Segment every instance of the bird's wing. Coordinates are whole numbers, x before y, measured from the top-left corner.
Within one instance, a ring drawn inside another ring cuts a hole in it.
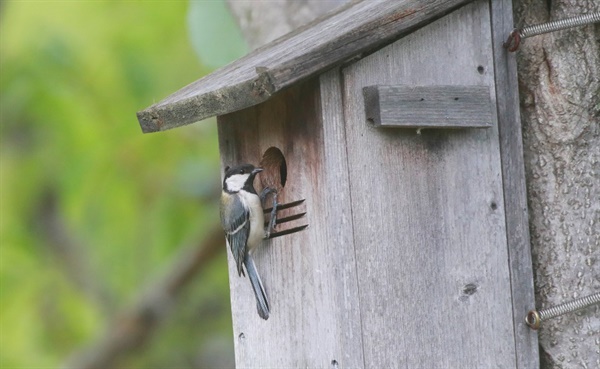
[[[226,238],[228,242],[237,266],[238,274],[244,274],[242,266],[245,258],[247,241],[249,236],[250,228],[249,211],[244,205],[238,196],[234,196],[225,194],[226,198],[222,198],[223,202],[228,202],[227,211],[221,210],[221,222],[226,234]]]

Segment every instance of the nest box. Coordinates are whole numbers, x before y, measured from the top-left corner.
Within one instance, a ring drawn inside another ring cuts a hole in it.
[[[265,322],[258,317],[248,278],[239,278],[230,254],[229,266],[236,360],[239,367],[407,367],[411,368],[506,367],[530,368],[538,366],[537,336],[526,328],[523,318],[534,303],[519,117],[515,59],[500,46],[512,27],[511,0],[436,0],[370,1],[355,2],[261,48],[138,113],[144,132],[165,130],[217,115],[222,166],[246,163],[269,165],[255,182],[258,191],[268,181],[280,187],[279,202],[292,205],[280,214],[293,220],[280,225],[278,231],[293,230],[266,243],[255,259],[271,302],[271,317]],[[296,232],[294,227],[309,226]]]

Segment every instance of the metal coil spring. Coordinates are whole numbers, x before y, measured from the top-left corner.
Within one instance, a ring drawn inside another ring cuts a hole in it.
[[[591,14],[582,15],[571,18],[559,20],[541,24],[525,27],[521,29],[514,28],[511,32],[507,40],[503,45],[508,51],[512,52],[516,51],[519,47],[521,39],[541,34],[589,24],[600,22],[600,12],[590,13]]]
[[[593,23],[600,22],[600,12],[596,12],[571,18],[559,20],[541,24],[524,27],[520,32],[521,39],[545,33],[552,32],[569,28]]]
[[[546,309],[542,309],[538,311],[532,310],[527,314],[526,323],[532,328],[537,330],[540,326],[542,321],[549,319],[571,312],[582,309],[595,304],[600,303],[600,292],[571,301],[552,307]]]

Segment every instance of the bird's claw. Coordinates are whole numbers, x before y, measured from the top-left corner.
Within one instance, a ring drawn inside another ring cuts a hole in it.
[[[274,232],[273,230],[277,225],[290,222],[305,217],[306,212],[302,212],[287,216],[281,217],[277,217],[277,212],[283,210],[296,207],[303,203],[306,200],[303,199],[295,201],[281,204],[275,201],[274,206],[263,210],[265,214],[271,213],[271,219],[265,222],[265,238],[270,239],[297,232],[306,229],[309,225],[304,225],[286,229],[282,231]]]
[[[273,195],[273,205],[270,214],[270,219],[266,228],[265,233],[265,238],[270,238],[271,232],[274,231],[277,223],[277,212],[278,208],[277,195],[277,190],[270,187],[265,187],[261,192],[259,196],[262,202],[264,202],[267,196],[272,193]]]

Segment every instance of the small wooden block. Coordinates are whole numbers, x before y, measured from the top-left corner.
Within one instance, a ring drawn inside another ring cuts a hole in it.
[[[363,87],[366,118],[377,127],[424,128],[484,128],[492,126],[492,104],[488,86],[377,86]]]

